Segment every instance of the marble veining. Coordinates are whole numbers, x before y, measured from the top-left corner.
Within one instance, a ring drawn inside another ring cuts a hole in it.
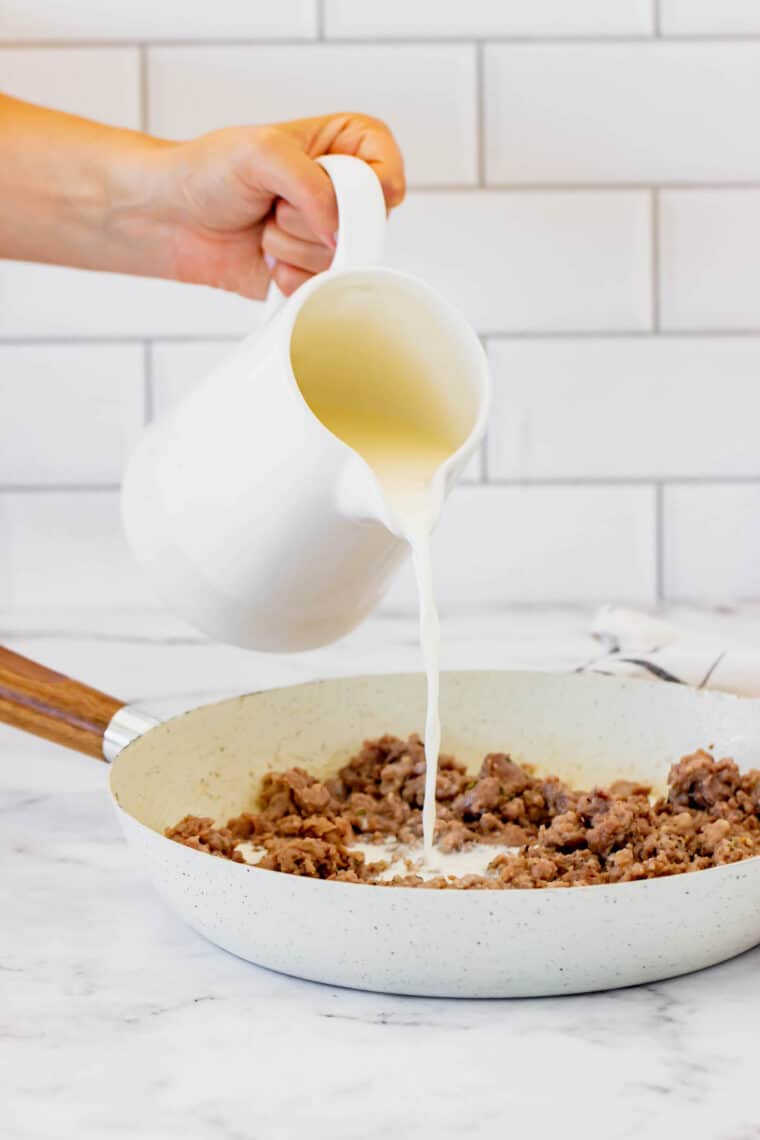
[[[334,989],[270,973],[213,948],[170,914],[131,864],[106,798],[104,766],[0,726],[0,1136],[9,1140],[295,1140],[297,1136],[341,1140],[582,1137],[586,1140],[759,1140],[757,1010],[760,999],[760,949],[699,974],[635,989],[565,998],[480,1002],[394,997]],[[1,638],[13,647],[132,700],[141,699],[163,713],[229,692],[342,673],[418,667],[413,617],[376,618],[343,643],[318,653],[272,658],[203,643],[157,614],[0,614]],[[447,666],[569,666],[590,648],[585,632],[589,616],[577,610],[452,617],[444,624]],[[760,610],[674,615],[737,640],[760,645]]]

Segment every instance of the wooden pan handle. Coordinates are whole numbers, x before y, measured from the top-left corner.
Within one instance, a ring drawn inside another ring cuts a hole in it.
[[[124,703],[0,646],[0,721],[103,760],[103,736],[112,718]]]

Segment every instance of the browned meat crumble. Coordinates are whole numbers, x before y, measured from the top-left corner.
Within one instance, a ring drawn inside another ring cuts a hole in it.
[[[667,795],[653,801],[648,787],[624,780],[589,791],[573,790],[556,777],[537,777],[502,753],[488,754],[474,780],[451,756],[441,756],[438,776],[436,841],[443,851],[455,851],[479,842],[520,849],[513,853],[496,852],[487,874],[424,880],[415,874],[402,874],[381,885],[463,889],[544,888],[624,882],[704,869],[760,854],[760,771],[740,772],[735,762],[699,751],[682,759],[670,769]],[[320,782],[299,767],[264,777],[257,813],[243,813],[218,828],[211,819],[188,816],[165,832],[170,839],[213,855],[243,863],[235,845],[246,840],[267,851],[258,868],[324,879],[372,884],[388,862],[368,862],[360,852],[350,850],[352,843],[395,839],[404,844],[420,842],[425,766],[423,745],[416,735],[406,740],[385,736],[369,743],[335,776]]]

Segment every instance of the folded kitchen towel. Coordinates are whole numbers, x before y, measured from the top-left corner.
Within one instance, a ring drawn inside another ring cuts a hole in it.
[[[579,671],[639,677],[644,679],[689,685],[697,688],[723,691],[749,697],[760,697],[760,650],[728,645],[712,636],[689,632],[633,610],[606,606],[597,613],[592,623],[591,634],[600,647],[599,654],[580,667]]]

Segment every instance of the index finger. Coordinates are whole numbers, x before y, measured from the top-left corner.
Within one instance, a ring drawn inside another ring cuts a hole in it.
[[[390,128],[381,120],[366,115],[351,113],[341,113],[313,119],[298,120],[281,125],[299,136],[308,154],[314,158],[324,154],[346,154],[360,158],[372,167],[381,183],[387,207],[394,208],[404,200],[406,187],[403,158],[397,142]]]
[[[278,199],[275,211],[276,224],[282,229],[293,236],[303,240],[315,242],[321,240],[306,219],[302,211],[297,209],[284,199]]]

